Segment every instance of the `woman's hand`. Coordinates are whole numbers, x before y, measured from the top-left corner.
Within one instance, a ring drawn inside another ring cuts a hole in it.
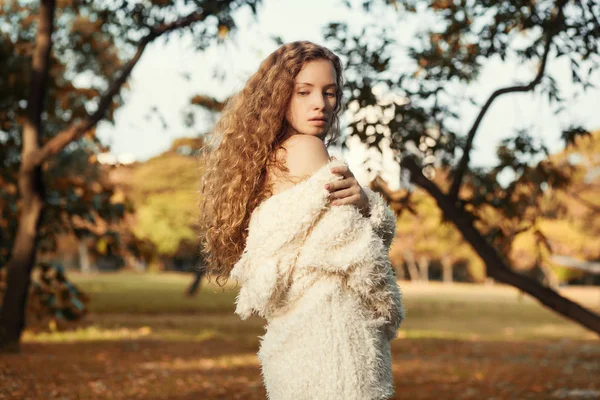
[[[330,193],[329,198],[332,202],[332,205],[354,204],[367,219],[369,215],[369,203],[366,195],[362,188],[355,178],[353,174],[348,167],[344,165],[344,166],[335,167],[331,168],[331,172],[337,174],[341,175],[345,178],[328,183],[325,187]]]

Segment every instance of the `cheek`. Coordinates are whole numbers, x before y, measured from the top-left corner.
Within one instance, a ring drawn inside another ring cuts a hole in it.
[[[302,102],[297,100],[292,100],[287,110],[286,115],[288,122],[293,123],[298,121],[302,119]]]
[[[290,106],[287,111],[286,114],[286,119],[290,126],[297,130],[299,129],[298,125],[298,121],[300,120],[298,113],[298,105],[296,104],[290,104]]]
[[[337,99],[335,98],[330,98],[328,104],[330,109],[333,110],[335,107],[337,103]]]
[[[287,121],[290,123],[292,123],[294,118],[295,102],[294,101],[290,101],[290,103],[287,108],[285,116]]]

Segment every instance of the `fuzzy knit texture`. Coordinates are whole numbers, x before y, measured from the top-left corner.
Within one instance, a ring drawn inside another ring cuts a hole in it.
[[[325,184],[342,177],[329,171],[333,166],[348,165],[344,160],[333,159],[316,171],[307,179],[267,199],[254,210],[249,223],[245,250],[230,275],[239,281],[241,287],[236,300],[236,313],[244,320],[254,313],[267,320],[266,332],[261,338],[258,355],[269,400],[313,400],[317,399],[340,400],[386,400],[394,394],[390,341],[394,339],[405,314],[401,294],[389,258],[389,247],[395,235],[396,217],[380,195],[369,188],[363,188],[369,199],[370,215],[366,219],[354,205],[331,205]]]

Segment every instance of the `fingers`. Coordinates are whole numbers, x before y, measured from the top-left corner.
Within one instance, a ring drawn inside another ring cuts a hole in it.
[[[350,187],[350,188],[335,191],[330,193],[329,196],[330,199],[341,199],[352,196],[359,195],[361,194],[357,192],[354,187]]]
[[[330,171],[333,173],[342,175],[346,178],[353,177],[354,175],[346,165],[341,165],[343,166],[339,166],[331,168]]]
[[[351,178],[345,178],[347,179],[343,179],[335,181],[329,182],[329,183],[325,185],[325,188],[329,190],[330,192],[348,188],[355,186],[355,179]]]
[[[329,199],[333,200],[338,199],[345,199],[345,198],[358,196],[359,200],[360,198],[360,191],[355,186],[351,186],[349,187],[344,189],[340,189],[330,192],[329,197]]]
[[[349,204],[352,205],[356,205],[360,199],[360,195],[358,194],[354,194],[341,198],[335,198],[334,200],[330,194],[331,204],[336,206],[339,205]]]

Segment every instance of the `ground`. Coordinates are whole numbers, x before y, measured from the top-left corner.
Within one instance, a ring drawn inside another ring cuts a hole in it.
[[[186,298],[182,293],[191,276],[166,274],[146,275],[115,274],[96,276],[74,276],[74,280],[92,296],[91,312],[78,327],[63,332],[30,329],[24,334],[21,354],[3,355],[0,361],[0,399],[258,399],[266,399],[256,353],[264,322],[258,318],[242,321],[232,313],[235,290],[228,287],[224,291],[206,284],[197,299]],[[511,288],[499,285],[489,286],[400,283],[404,292],[408,313],[399,335],[392,345],[397,399],[600,399],[600,342],[597,336],[569,321],[559,317]],[[597,311],[600,307],[600,288],[564,289],[564,294]]]

